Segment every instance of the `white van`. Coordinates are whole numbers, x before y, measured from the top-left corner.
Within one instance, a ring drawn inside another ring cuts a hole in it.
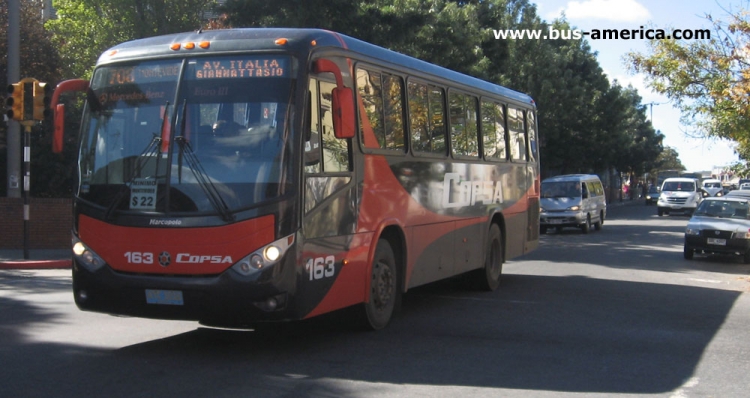
[[[576,174],[574,175],[563,175],[545,179],[541,184],[541,194],[540,233],[545,234],[548,228],[552,227],[559,231],[566,227],[573,227],[580,228],[584,233],[588,233],[593,225],[596,230],[600,230],[606,217],[606,200],[604,190],[600,180],[597,175]]]
[[[690,178],[668,178],[663,181],[660,195],[657,204],[658,217],[673,212],[684,212],[690,214],[694,212],[703,197],[698,180]]]
[[[702,189],[711,197],[716,196],[723,196],[723,187],[721,181],[717,179],[705,179],[703,183]]]

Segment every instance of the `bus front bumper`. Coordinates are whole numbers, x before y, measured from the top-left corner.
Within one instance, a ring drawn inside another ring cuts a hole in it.
[[[261,275],[251,282],[229,269],[219,275],[201,276],[188,276],[133,274],[116,272],[106,265],[93,272],[80,265],[74,257],[73,264],[73,288],[76,305],[82,310],[137,317],[177,320],[193,320],[208,324],[234,326],[251,325],[256,322],[289,320],[300,318],[290,307],[290,299],[294,292],[294,277],[281,279],[276,275]],[[285,260],[290,261],[289,255]]]

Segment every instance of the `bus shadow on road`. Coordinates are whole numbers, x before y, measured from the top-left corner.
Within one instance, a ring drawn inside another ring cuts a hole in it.
[[[490,293],[471,291],[452,280],[416,288],[405,294],[401,313],[386,329],[376,332],[354,332],[347,311],[287,325],[273,332],[236,331],[198,327],[191,331],[113,350],[68,343],[32,342],[20,336],[42,325],[43,319],[32,315],[0,319],[0,328],[7,337],[0,347],[14,366],[6,366],[2,379],[25,392],[53,393],[57,396],[105,395],[112,396],[157,395],[182,396],[354,396],[396,393],[404,386],[421,386],[437,393],[446,387],[619,394],[663,393],[677,389],[696,372],[700,359],[741,293],[722,289],[596,279],[578,276],[559,276],[506,275],[499,291]],[[23,307],[6,298],[0,307],[22,312],[42,311]],[[58,315],[44,312],[46,319],[63,323]],[[65,389],[70,380],[82,380],[75,388]],[[153,328],[158,329],[165,321],[154,321]],[[96,325],[91,325],[91,333],[98,333]],[[33,373],[35,382],[28,384]]]
[[[493,293],[468,292],[448,281],[415,289],[406,295],[401,314],[387,329],[372,333],[353,333],[340,313],[313,321],[288,325],[284,332],[273,335],[221,330],[201,329],[181,335],[128,347],[113,354],[115,358],[160,362],[186,383],[197,383],[203,368],[190,364],[196,361],[227,370],[220,383],[229,383],[242,378],[285,380],[309,388],[349,395],[355,392],[340,390],[342,380],[372,383],[517,389],[535,391],[615,393],[662,393],[675,390],[693,375],[704,351],[720,327],[740,293],[706,288],[593,279],[582,277],[553,277],[508,275],[501,291]]]

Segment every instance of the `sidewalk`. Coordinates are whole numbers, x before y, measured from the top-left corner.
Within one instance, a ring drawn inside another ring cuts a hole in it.
[[[67,269],[71,268],[71,261],[72,253],[71,249],[37,249],[29,250],[29,259],[24,259],[24,254],[22,249],[0,249],[0,270],[15,269]]]

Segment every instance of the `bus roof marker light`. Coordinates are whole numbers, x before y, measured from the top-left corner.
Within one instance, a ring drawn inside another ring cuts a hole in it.
[[[315,46],[317,45],[317,41],[316,40],[312,40],[310,44],[312,45],[310,46]]]
[[[199,47],[203,49],[208,49],[210,46],[210,42],[208,41],[203,41],[199,43]]]
[[[180,49],[181,48],[181,44],[179,43],[175,43],[170,46],[170,48],[171,50],[176,51]]]
[[[195,43],[193,42],[189,42],[184,44],[184,48],[188,50],[191,50],[195,48]]]
[[[117,54],[118,50],[114,50],[110,51],[108,55],[111,56],[115,56],[113,55]]]
[[[288,43],[288,39],[284,38],[277,38],[274,43],[277,45],[286,45]]]

